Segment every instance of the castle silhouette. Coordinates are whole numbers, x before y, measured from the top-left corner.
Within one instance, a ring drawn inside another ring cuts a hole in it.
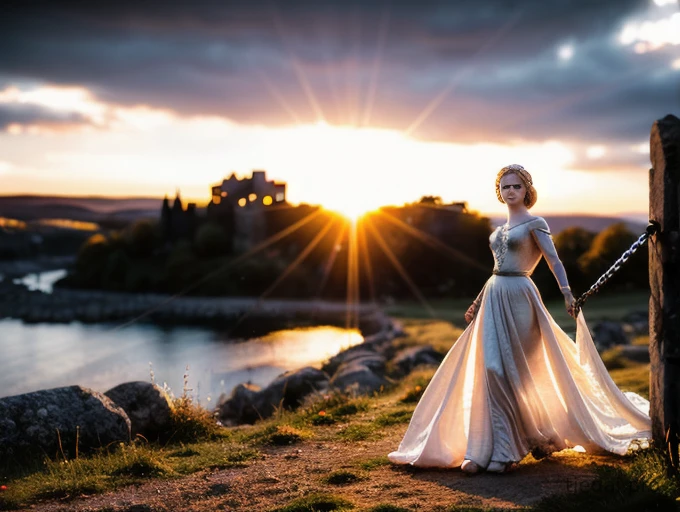
[[[196,203],[188,203],[185,210],[178,190],[171,208],[167,195],[163,201],[161,211],[161,225],[163,236],[166,242],[173,243],[180,239],[193,239],[198,227],[204,222],[213,222],[223,227],[231,243],[231,250],[235,253],[243,253],[266,238],[267,232],[265,211],[286,205],[286,183],[267,180],[265,170],[253,170],[250,177],[240,179],[233,173],[220,183],[211,186],[211,200],[207,206],[205,218],[201,218],[197,213]]]

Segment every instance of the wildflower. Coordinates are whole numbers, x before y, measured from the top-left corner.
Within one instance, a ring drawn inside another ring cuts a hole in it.
[[[418,386],[415,386],[415,390],[416,392],[420,392],[422,388],[420,385],[416,385]]]
[[[323,410],[321,411],[319,411],[318,414],[320,416],[325,416],[326,414],[327,413]]]
[[[0,485],[0,491],[5,491],[7,490],[7,486],[5,485]]]

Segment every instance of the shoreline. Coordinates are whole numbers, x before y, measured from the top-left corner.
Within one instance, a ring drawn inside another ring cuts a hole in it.
[[[120,323],[122,327],[128,323],[147,322],[162,326],[188,325],[230,329],[237,335],[265,334],[272,331],[297,326],[328,325],[346,328],[348,315],[355,319],[354,324],[365,336],[381,330],[386,321],[384,312],[380,306],[371,304],[348,305],[344,303],[316,300],[261,299],[249,297],[203,297],[145,293],[141,294],[92,290],[82,290],[55,288],[51,294],[29,290],[24,286],[3,280],[0,284],[0,319],[17,319],[27,323]]]

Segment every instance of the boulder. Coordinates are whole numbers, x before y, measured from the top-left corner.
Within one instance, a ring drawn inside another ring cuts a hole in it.
[[[397,372],[402,375],[408,374],[417,366],[422,364],[438,366],[442,362],[443,356],[428,345],[416,346],[406,348],[399,351],[391,361],[392,364]]]
[[[358,393],[370,393],[378,390],[388,382],[382,377],[376,374],[368,367],[358,362],[349,362],[341,365],[330,381],[330,385],[342,391],[354,391]]]
[[[257,402],[260,406],[260,411],[271,415],[275,407],[282,406],[288,409],[294,409],[303,402],[304,398],[313,393],[328,388],[329,378],[327,373],[321,370],[311,367],[305,367],[298,370],[286,372],[280,375],[270,384],[258,394]],[[268,411],[271,406],[271,412]]]
[[[621,320],[629,329],[634,336],[643,335],[649,335],[649,314],[645,311],[633,311],[626,314]]]
[[[23,453],[29,451],[47,454],[52,457],[62,453],[68,457],[74,457],[76,450],[76,442],[80,452],[107,446],[113,443],[129,441],[131,427],[129,418],[123,409],[119,407],[103,394],[80,386],[70,386],[39,391],[10,397],[0,398],[0,457]]]
[[[615,345],[629,344],[629,340],[622,325],[617,322],[609,321],[605,320],[605,321],[596,322],[591,329],[595,344],[598,350],[605,350]]]
[[[257,394],[262,390],[259,386],[248,383],[242,383],[235,386],[230,397],[224,400],[221,397],[217,405],[218,417],[222,424],[231,426],[246,423],[252,424],[260,418],[255,408],[255,402]]]
[[[271,416],[278,407],[293,409],[300,405],[309,394],[328,388],[329,376],[321,370],[311,367],[305,367],[298,370],[283,373],[264,389],[248,384],[240,384],[235,387],[230,398],[218,404],[217,410],[220,421],[224,424],[229,425],[249,423]]]
[[[363,346],[363,344],[351,348],[340,353],[334,356],[327,362],[323,365],[323,370],[331,375],[335,374],[341,365],[352,362],[360,362],[375,372],[380,373],[384,372],[386,360],[384,356]]]
[[[121,384],[107,391],[105,395],[125,411],[131,422],[131,434],[134,438],[138,434],[149,440],[157,440],[171,428],[171,415],[172,403],[166,392],[158,386],[148,382],[136,381]]]

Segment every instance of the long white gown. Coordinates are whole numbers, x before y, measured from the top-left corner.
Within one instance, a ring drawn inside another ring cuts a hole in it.
[[[580,445],[588,451],[604,450],[624,455],[633,441],[651,439],[649,401],[633,393],[622,393],[612,381],[595,348],[582,313],[578,314],[576,344],[555,322],[547,310],[530,276],[543,255],[561,287],[567,285],[566,274],[556,252],[547,224],[543,218],[538,217],[513,227],[501,226],[489,236],[495,262],[494,273],[480,293],[481,304],[474,319],[449,351],[425,391],[414,412],[406,433],[397,450],[387,456],[392,462],[427,467],[458,467],[467,458],[485,469],[491,461],[503,463],[519,461],[535,447],[547,453]]]

